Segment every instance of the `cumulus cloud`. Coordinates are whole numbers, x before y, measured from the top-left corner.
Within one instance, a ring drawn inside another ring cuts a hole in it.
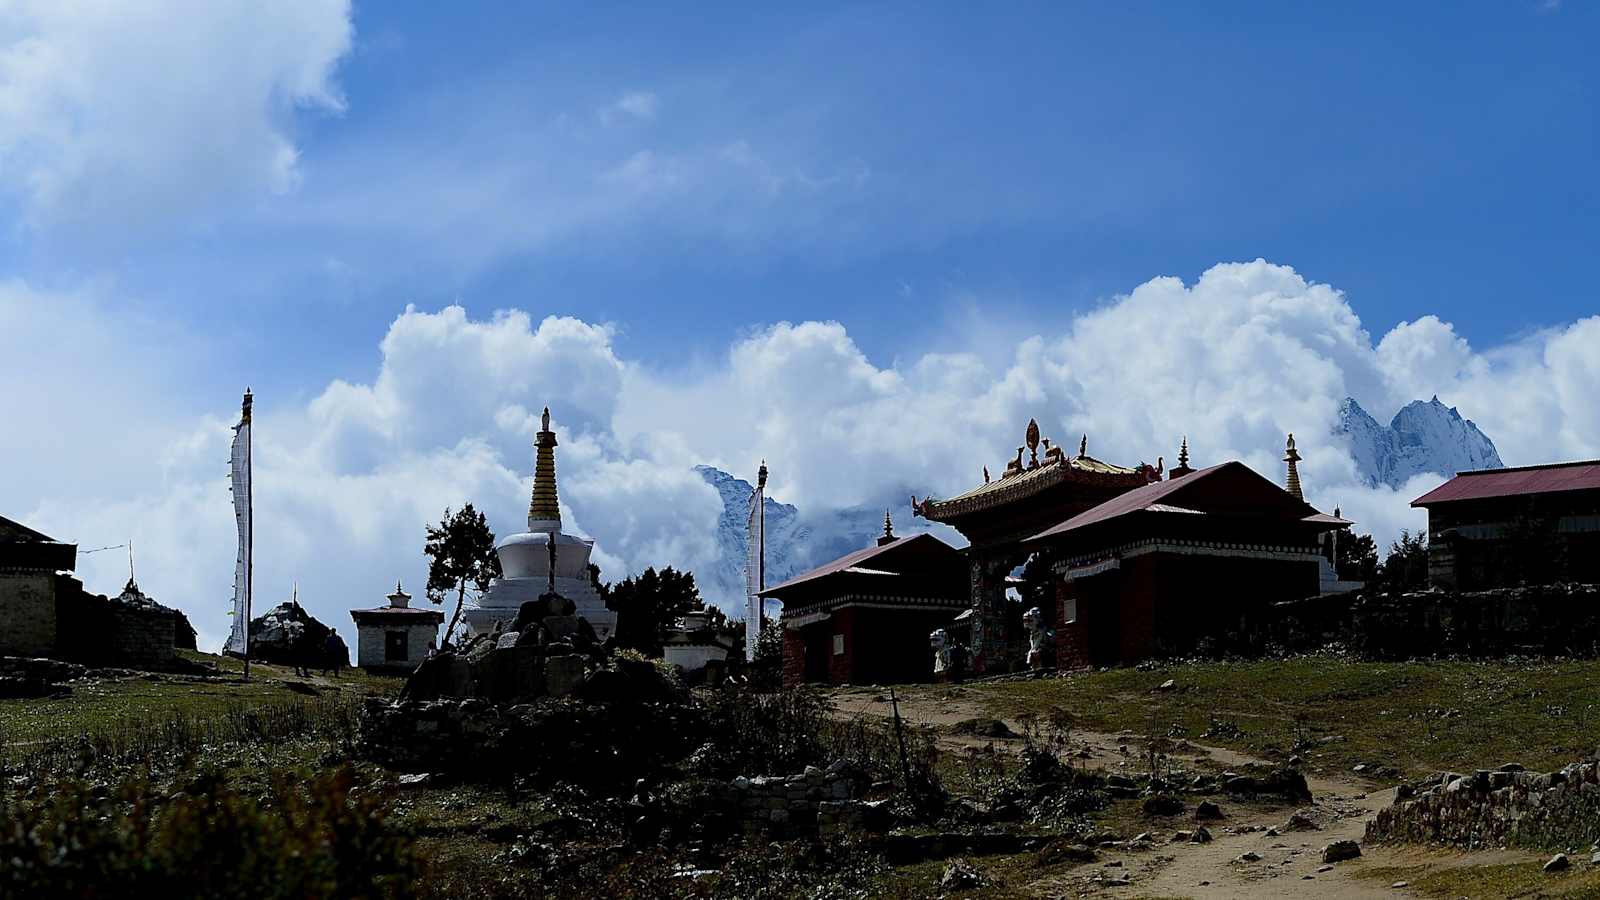
[[[333,76],[338,62],[351,50],[352,32],[349,0],[262,4],[231,0],[196,4],[167,0],[131,3],[24,0],[0,5],[0,187],[20,196],[34,227],[65,225],[122,230],[135,218],[148,230],[152,209],[174,219],[202,215],[227,200],[292,190],[300,175],[291,117],[297,108],[339,113],[345,104]]]
[[[548,402],[561,440],[558,464],[567,527],[597,539],[596,560],[611,580],[654,564],[705,570],[716,563],[719,498],[690,468],[702,462],[745,474],[763,457],[773,469],[772,493],[812,514],[870,504],[904,509],[909,492],[949,495],[969,487],[1013,457],[1029,417],[1069,448],[1087,433],[1091,455],[1126,464],[1172,457],[1186,434],[1197,466],[1236,458],[1279,480],[1284,433],[1297,434],[1308,498],[1327,511],[1337,505],[1384,543],[1425,520],[1406,504],[1438,481],[1423,475],[1399,489],[1364,487],[1348,453],[1332,435],[1338,401],[1351,395],[1382,416],[1406,400],[1435,393],[1481,423],[1511,465],[1600,454],[1600,418],[1591,399],[1600,388],[1600,318],[1588,319],[1484,351],[1475,350],[1434,316],[1402,324],[1375,342],[1338,290],[1260,260],[1213,267],[1192,283],[1157,277],[1077,318],[1062,334],[1017,335],[1009,358],[997,367],[973,352],[927,354],[889,364],[872,360],[837,322],[779,322],[734,342],[722,362],[695,376],[657,372],[617,356],[609,325],[509,311],[475,321],[457,306],[431,312],[409,307],[392,322],[381,344],[382,361],[370,379],[331,383],[307,403],[258,397],[258,577],[264,602],[285,594],[295,578],[314,614],[349,631],[348,608],[378,602],[395,577],[422,584],[421,529],[448,507],[472,500],[502,535],[522,528],[531,478],[531,438],[540,409]],[[12,484],[13,494],[39,498],[22,512],[44,530],[90,543],[136,537],[143,581],[154,595],[187,609],[208,639],[225,634],[233,539],[224,471],[232,410],[224,406],[167,431],[163,450],[121,465],[146,467],[146,477],[83,492],[53,485],[71,477],[40,451],[31,455],[32,485]],[[82,573],[94,590],[113,590],[123,577],[119,559],[85,556]],[[0,302],[0,313],[36,332],[48,326],[47,309]],[[69,356],[55,365],[92,367],[93,359]],[[15,401],[0,397],[0,413],[12,414]]]

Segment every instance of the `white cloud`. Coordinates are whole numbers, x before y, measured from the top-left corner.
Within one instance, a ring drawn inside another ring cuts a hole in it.
[[[292,119],[296,108],[338,113],[345,106],[333,72],[352,44],[349,0],[313,0],[291,3],[209,2],[200,4],[174,1],[61,3],[54,0],[22,0],[0,5],[0,188],[20,195],[34,227],[66,225],[108,233],[149,230],[153,209],[172,220],[203,216],[228,200],[291,191],[301,177]]]
[[[608,122],[613,120],[618,113],[640,120],[653,120],[656,116],[659,106],[659,99],[655,93],[648,91],[630,91],[621,96],[616,102],[602,111],[602,120]]]
[[[304,601],[322,619],[349,631],[348,608],[376,603],[396,577],[420,586],[422,529],[447,507],[473,501],[501,535],[522,527],[531,475],[530,438],[542,405],[552,406],[564,515],[570,528],[597,538],[596,560],[612,580],[650,565],[708,568],[715,562],[718,495],[689,469],[698,462],[745,474],[765,457],[773,471],[773,493],[808,512],[891,503],[905,517],[906,494],[948,495],[976,484],[985,465],[996,475],[1021,441],[1024,423],[1037,416],[1046,435],[1072,448],[1086,432],[1091,455],[1128,464],[1164,455],[1170,467],[1181,435],[1188,435],[1195,466],[1236,458],[1279,480],[1284,432],[1296,431],[1309,499],[1328,511],[1338,505],[1383,543],[1425,521],[1409,502],[1437,481],[1422,475],[1399,490],[1363,487],[1345,450],[1330,436],[1338,400],[1350,394],[1375,409],[1433,392],[1479,421],[1512,464],[1600,454],[1600,316],[1479,353],[1437,318],[1401,324],[1375,344],[1338,290],[1261,261],[1214,266],[1192,284],[1158,277],[1076,319],[1064,334],[1018,336],[1003,366],[988,366],[975,352],[936,353],[885,364],[869,359],[839,322],[774,323],[734,343],[724,360],[696,376],[651,371],[617,356],[610,326],[510,311],[476,321],[457,306],[427,313],[408,306],[381,341],[382,363],[369,380],[332,383],[304,404],[258,395],[258,577],[264,602],[285,594],[297,578]],[[73,458],[55,459],[55,448],[84,439],[99,414],[90,387],[69,377],[78,371],[104,371],[102,333],[119,327],[97,315],[90,299],[54,305],[19,285],[0,293],[0,322],[14,326],[14,350],[84,328],[89,340],[30,358],[45,384],[60,376],[71,389],[59,399],[47,392],[20,401],[0,394],[0,413],[8,421],[41,414],[39,396],[58,404],[62,425],[44,427],[36,449],[26,439],[7,447],[27,477],[10,481],[8,497],[34,498],[4,512],[87,546],[136,538],[142,582],[157,597],[184,607],[207,638],[221,638],[234,553],[225,466],[232,400],[205,416],[150,409],[136,391],[173,391],[157,371],[146,371],[150,350],[129,361],[131,384],[118,389],[104,436]],[[82,573],[93,590],[114,590],[124,576],[112,554],[84,557]],[[168,423],[147,431],[136,453],[111,452],[118,427],[144,414]],[[75,470],[90,456],[105,456],[124,473],[81,488]]]

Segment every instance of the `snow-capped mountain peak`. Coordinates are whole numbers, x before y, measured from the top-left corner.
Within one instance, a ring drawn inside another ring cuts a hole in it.
[[[1397,488],[1415,475],[1429,473],[1450,477],[1462,471],[1504,466],[1493,443],[1471,420],[1463,418],[1455,407],[1446,407],[1436,395],[1429,401],[1414,401],[1401,408],[1388,426],[1380,425],[1351,397],[1341,403],[1336,434],[1347,437],[1352,455],[1363,477],[1370,486],[1385,485]]]

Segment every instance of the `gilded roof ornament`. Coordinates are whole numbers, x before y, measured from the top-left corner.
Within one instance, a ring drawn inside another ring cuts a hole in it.
[[[1087,456],[1086,448],[1087,444],[1087,438],[1086,433],[1081,438],[1078,456],[1081,459]]]
[[[1029,468],[1038,466],[1038,454],[1037,449],[1040,443],[1040,431],[1036,419],[1030,419],[1025,432],[1025,442],[1030,452]]]
[[[1302,458],[1296,449],[1293,433],[1289,433],[1287,438],[1286,453],[1284,460],[1287,465],[1285,490],[1298,499],[1304,500],[1297,465],[1298,461]]]

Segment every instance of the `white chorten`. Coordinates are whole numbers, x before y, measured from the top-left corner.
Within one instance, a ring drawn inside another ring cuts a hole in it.
[[[615,631],[616,613],[605,608],[587,570],[594,541],[563,533],[561,527],[555,470],[556,436],[550,428],[549,408],[544,409],[541,429],[536,438],[535,476],[526,532],[507,536],[496,547],[503,571],[479,600],[463,612],[472,634],[492,632],[498,622],[509,628],[523,603],[552,591],[576,605],[575,614],[588,620],[600,640],[604,641]]]

